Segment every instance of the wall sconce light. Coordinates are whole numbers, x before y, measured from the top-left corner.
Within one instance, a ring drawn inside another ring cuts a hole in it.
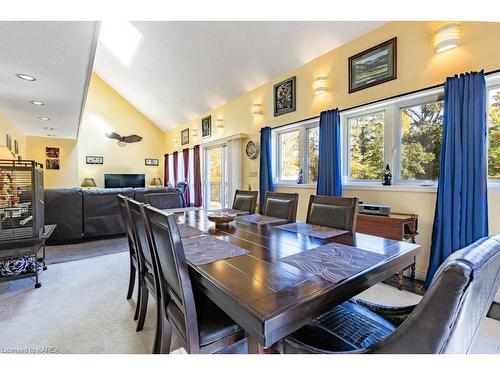
[[[435,48],[436,53],[440,53],[458,47],[459,41],[463,35],[463,30],[458,23],[452,23],[443,26],[438,29],[435,33],[433,37],[432,43]]]
[[[217,119],[215,122],[217,128],[224,128],[224,124],[222,119]]]
[[[254,117],[262,115],[263,111],[262,110],[262,105],[260,104],[253,104],[252,107],[252,113]]]
[[[194,128],[192,129],[191,130],[191,134],[193,137],[197,137],[198,135],[198,129]]]
[[[328,91],[328,78],[325,76],[321,76],[316,78],[313,82],[314,95],[316,96],[324,93]]]
[[[172,140],[174,145],[178,145],[178,137],[173,137],[173,139]]]

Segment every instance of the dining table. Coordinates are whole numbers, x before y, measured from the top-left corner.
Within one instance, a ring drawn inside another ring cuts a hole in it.
[[[412,264],[420,249],[420,245],[365,234],[341,231],[333,232],[333,237],[323,238],[279,228],[284,223],[258,224],[254,222],[237,219],[225,226],[217,226],[207,218],[207,210],[174,211],[178,224],[196,228],[204,233],[243,249],[244,254],[203,264],[188,262],[193,283],[246,332],[249,353],[269,353],[279,351],[279,346],[283,339],[315,318]],[[324,264],[330,264],[331,268],[325,268]],[[343,268],[351,270],[343,274]]]

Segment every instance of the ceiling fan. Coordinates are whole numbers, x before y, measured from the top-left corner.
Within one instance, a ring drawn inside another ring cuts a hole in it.
[[[139,142],[143,139],[142,138],[141,136],[135,134],[127,136],[122,136],[114,132],[110,132],[112,133],[106,133],[105,136],[110,139],[113,139],[118,140],[118,145],[122,147],[124,147],[126,144]]]

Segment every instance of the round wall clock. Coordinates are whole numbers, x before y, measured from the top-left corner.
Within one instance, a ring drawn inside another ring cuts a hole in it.
[[[259,153],[259,144],[253,141],[249,141],[246,146],[246,155],[251,159],[256,159]]]

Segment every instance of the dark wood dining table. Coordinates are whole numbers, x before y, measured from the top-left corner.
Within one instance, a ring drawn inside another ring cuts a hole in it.
[[[276,225],[259,225],[235,220],[226,227],[218,228],[207,219],[206,210],[175,213],[179,223],[184,223],[202,230],[218,238],[248,250],[247,254],[198,266],[190,264],[191,276],[197,287],[246,331],[249,353],[260,353],[272,351],[275,344],[285,337],[336,305],[344,302],[413,263],[414,256],[420,251],[420,245],[358,233],[347,233],[326,239],[321,239],[276,228]],[[386,256],[384,260],[338,283],[333,282],[284,262],[282,258],[310,250],[331,242],[346,245]]]

